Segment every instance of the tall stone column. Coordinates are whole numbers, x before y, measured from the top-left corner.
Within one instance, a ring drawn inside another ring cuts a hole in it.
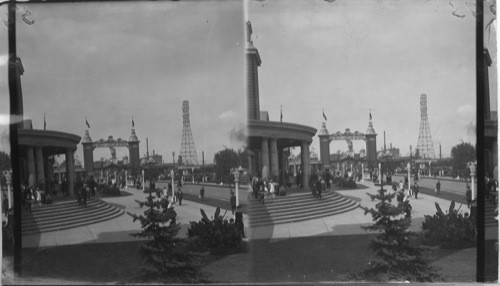
[[[36,150],[35,154],[36,158],[36,182],[40,184],[44,184],[45,182],[45,174],[43,158],[43,151],[41,147],[37,147]]]
[[[28,147],[27,150],[27,155],[28,175],[28,182],[29,186],[34,187],[36,183],[36,177],[35,164],[34,151],[32,147]]]
[[[302,184],[304,187],[308,187],[309,185],[310,166],[309,163],[309,146],[307,142],[302,142],[301,147],[301,162],[302,176],[303,176],[302,180]]]
[[[75,193],[75,170],[74,151],[72,150],[67,150],[65,155],[66,157],[66,175],[67,181],[68,187],[67,185],[69,195],[74,195]]]
[[[262,178],[266,178],[266,180],[269,176],[269,151],[268,140],[267,138],[263,138],[262,140],[261,149],[261,162],[262,174]]]
[[[279,183],[280,185],[284,185],[285,183],[285,175],[287,171],[287,169],[285,161],[284,151],[281,147],[279,150],[278,148],[278,165],[279,179]]]
[[[279,169],[277,145],[277,139],[275,138],[270,138],[269,143],[270,141],[270,160],[271,158],[270,165],[270,173],[271,177],[277,176],[279,175],[278,170]]]
[[[254,169],[253,162],[253,156],[251,154],[247,154],[248,166],[248,172],[252,177],[254,174],[254,172],[253,167]]]

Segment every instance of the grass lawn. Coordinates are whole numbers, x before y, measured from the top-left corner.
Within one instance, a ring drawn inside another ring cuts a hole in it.
[[[347,274],[359,272],[366,266],[372,255],[368,247],[370,235],[350,235],[348,236],[322,236],[277,240],[255,240],[243,243],[241,253],[226,255],[212,255],[205,258],[201,279],[213,282],[245,282],[249,283],[262,282],[307,282],[330,281],[346,281]],[[122,242],[118,243],[88,244],[54,247],[42,249],[23,249],[23,278],[14,280],[15,284],[49,283],[107,283],[120,282],[124,283],[151,282],[156,281],[144,281],[139,270],[142,263],[138,250],[141,242]],[[475,277],[476,261],[475,262],[476,248],[461,250],[441,250],[433,251],[429,259],[434,266],[438,267],[447,282],[466,282]]]

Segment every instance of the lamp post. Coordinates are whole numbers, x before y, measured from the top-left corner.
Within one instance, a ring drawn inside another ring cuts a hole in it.
[[[381,189],[383,189],[383,183],[382,174],[383,176],[382,171],[382,165],[380,161],[378,165],[379,169],[379,182],[381,186]]]
[[[6,173],[5,171],[5,175],[7,187],[8,203],[9,204],[8,208],[11,209],[13,205],[12,192],[12,175],[11,171],[7,171]]]
[[[142,190],[145,191],[145,171],[143,168],[142,173]]]
[[[240,173],[243,169],[242,170],[241,166],[236,169],[235,168],[234,175],[235,180],[236,198],[236,204],[238,207],[239,203],[239,187]]]
[[[467,166],[470,170],[471,182],[471,197],[473,201],[475,198],[475,185],[476,167],[476,162],[468,162]]]
[[[172,196],[175,192],[174,185],[174,169],[172,169],[170,173],[171,177],[172,194]]]
[[[407,165],[408,173],[408,190],[410,189],[411,183],[411,163],[410,161]]]

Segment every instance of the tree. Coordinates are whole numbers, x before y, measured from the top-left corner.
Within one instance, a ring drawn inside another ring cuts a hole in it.
[[[10,155],[7,153],[3,151],[0,151],[0,172],[2,172],[6,170],[10,170],[11,168],[11,162]]]
[[[144,269],[147,275],[153,274],[161,278],[176,276],[180,276],[186,279],[190,277],[196,277],[196,272],[195,268],[190,262],[190,258],[188,254],[177,249],[183,240],[176,237],[181,225],[176,223],[176,213],[172,208],[168,208],[168,200],[155,201],[150,193],[145,202],[137,201],[140,207],[145,206],[149,208],[143,214],[139,216],[135,214],[127,213],[133,217],[134,222],[138,219],[141,223],[142,231],[131,236],[148,239],[141,245],[140,252],[146,263]]]
[[[214,155],[215,168],[216,178],[222,182],[228,184],[234,182],[234,177],[230,170],[240,166],[244,167],[249,166],[245,154],[245,150],[239,150],[236,152],[235,150],[226,148],[226,149],[220,151]]]
[[[471,144],[466,142],[462,142],[451,149],[451,155],[452,159],[451,161],[451,165],[455,174],[461,177],[467,177],[470,175],[470,171],[467,168],[467,163],[472,161],[476,161],[476,151],[475,147]]]
[[[385,189],[380,189],[376,195],[368,194],[372,200],[379,200],[375,209],[369,209],[364,206],[365,214],[370,213],[374,221],[373,225],[362,227],[367,230],[382,232],[373,239],[370,246],[375,253],[374,259],[369,263],[369,267],[360,274],[361,278],[376,281],[406,281],[428,282],[439,277],[435,270],[423,259],[423,251],[429,248],[421,246],[414,246],[410,245],[410,238],[416,236],[416,234],[408,230],[411,224],[411,208],[408,202],[400,202],[396,205],[390,203],[397,193],[387,194]]]

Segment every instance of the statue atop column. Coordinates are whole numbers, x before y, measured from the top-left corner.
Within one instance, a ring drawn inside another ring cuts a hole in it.
[[[251,36],[253,32],[252,28],[251,23],[250,21],[247,21],[246,26],[246,33],[247,43],[249,47],[253,47],[253,43],[251,39]]]

